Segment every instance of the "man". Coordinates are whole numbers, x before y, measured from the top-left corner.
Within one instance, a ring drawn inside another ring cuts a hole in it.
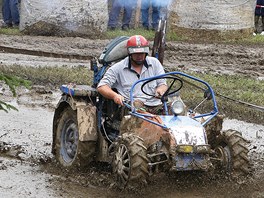
[[[123,18],[122,23],[122,30],[127,31],[130,27],[130,23],[132,16],[133,11],[135,6],[134,4],[135,4],[133,0],[129,0],[125,1],[121,0],[113,0],[111,10],[109,14],[108,29],[113,30],[115,30],[118,24],[118,21],[121,9],[124,8]]]
[[[18,4],[19,4],[18,0],[3,0],[3,8],[2,6],[4,25],[1,27],[16,27],[18,28],[20,20]]]
[[[145,78],[152,77],[157,75],[164,74],[164,70],[160,62],[156,58],[147,56],[149,52],[149,43],[143,36],[139,35],[135,35],[130,37],[127,42],[127,50],[129,56],[109,68],[97,86],[98,92],[106,98],[111,99],[117,104],[122,105],[124,100],[129,100],[130,90],[132,86],[137,80]],[[136,108],[140,108],[144,106],[148,111],[153,107],[161,106],[161,100],[155,97],[148,96],[141,91],[142,83],[135,87],[134,96],[135,102],[142,106],[135,105]],[[159,96],[163,95],[167,89],[167,87],[165,79],[159,79],[148,84],[144,87],[148,90],[145,91],[154,95]],[[114,87],[118,92],[113,91]]]
[[[143,28],[149,30],[149,13],[150,7],[152,10],[152,14],[151,12],[152,20],[152,29],[154,30],[156,29],[158,25],[158,21],[160,18],[160,7],[161,7],[158,1],[154,0],[142,0],[141,3],[141,10],[142,22]]]

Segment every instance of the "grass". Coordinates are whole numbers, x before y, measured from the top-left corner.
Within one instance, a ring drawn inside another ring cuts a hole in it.
[[[195,37],[195,39],[194,39],[190,36],[184,36],[177,34],[177,32],[168,31],[166,35],[166,40],[169,41],[179,41],[190,42],[188,41],[195,42],[205,42],[203,41],[211,42],[226,43],[251,44],[258,44],[262,45],[264,42],[264,36],[259,34],[255,36],[251,36],[243,38],[243,37],[238,38],[234,39],[235,38],[229,38],[228,35],[223,34],[221,37],[215,37],[213,38],[214,40],[203,39],[199,40],[199,36]],[[127,31],[117,30],[111,31],[107,31],[104,38],[107,39],[111,39],[115,38],[119,36],[130,36],[134,35],[139,34],[151,41],[154,39],[155,35],[155,31],[147,30],[140,28],[136,28],[138,29],[131,29]]]
[[[91,84],[92,82],[92,72],[87,69],[89,68],[83,67],[77,67],[73,68],[65,67],[41,67],[35,68],[31,67],[11,66],[6,67],[2,66],[1,68],[0,66],[0,73],[17,76],[26,80],[28,80],[32,82],[32,84],[36,84],[48,86],[52,88],[58,88],[60,85],[65,84],[71,83],[80,84]]]
[[[252,36],[251,38],[243,39],[240,41],[246,43],[261,44],[262,43],[263,45],[264,41],[264,35],[257,34],[256,36]]]
[[[14,28],[0,28],[0,34],[13,35],[22,35],[22,33],[18,30],[20,29]]]

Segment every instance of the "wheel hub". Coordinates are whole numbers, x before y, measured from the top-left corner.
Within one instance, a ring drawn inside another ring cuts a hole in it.
[[[117,175],[119,185],[123,186],[126,185],[127,182],[130,174],[130,156],[129,156],[127,147],[125,145],[121,144],[118,148],[115,155],[114,164],[114,169]]]
[[[230,151],[225,147],[218,147],[216,150],[217,155],[219,160],[220,160],[222,166],[227,168],[229,166],[231,158],[230,153]]]
[[[65,161],[69,161],[68,162],[73,160],[75,156],[77,151],[78,137],[78,130],[76,124],[70,120],[65,124],[65,125],[62,141],[62,152],[64,153],[63,156]]]

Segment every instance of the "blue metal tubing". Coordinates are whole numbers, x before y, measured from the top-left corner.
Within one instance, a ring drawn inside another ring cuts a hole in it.
[[[93,65],[94,67],[94,79],[93,83],[96,85],[97,85],[103,76],[108,66],[108,64],[104,64],[100,69],[95,65]]]
[[[143,79],[139,80],[132,85],[130,92],[131,110],[134,115],[139,117],[143,115],[137,115],[135,112],[136,110],[133,104],[134,99],[133,96],[134,89],[135,87],[138,83],[150,80],[158,79],[166,76],[173,75],[180,75],[188,78],[199,82],[205,85],[209,90],[211,94],[214,106],[214,108],[212,112],[205,114],[198,115],[193,118],[197,118],[206,116],[211,115],[211,116],[207,121],[203,123],[203,125],[207,124],[210,120],[218,114],[217,102],[216,101],[214,92],[210,85],[206,82],[202,80],[184,73],[180,72],[170,72],[168,73],[167,73],[153,77]],[[146,119],[150,122],[152,121],[150,120]],[[161,127],[164,127],[162,124]]]

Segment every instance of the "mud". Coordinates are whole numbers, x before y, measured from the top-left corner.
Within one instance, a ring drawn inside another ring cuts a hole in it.
[[[264,197],[264,126],[235,120],[225,119],[224,124],[224,129],[231,128],[242,132],[243,136],[249,141],[250,147],[251,174],[244,180],[235,182],[226,177],[204,173],[182,173],[166,175],[160,174],[152,177],[149,184],[137,189],[128,189],[121,191],[116,189],[109,165],[105,164],[93,164],[85,171],[70,172],[62,169],[57,165],[51,152],[53,111],[60,96],[58,91],[35,85],[32,90],[21,88],[17,90],[18,96],[14,99],[11,93],[5,85],[0,84],[0,99],[12,104],[20,110],[7,113],[0,111],[0,197],[139,197],[209,197],[252,197],[257,198]],[[171,49],[166,53],[165,64],[169,67],[174,66],[183,70],[191,70],[208,71],[220,73],[240,73],[260,79],[264,79],[264,51],[262,46],[245,46],[241,45],[169,43],[167,48]],[[97,56],[101,53],[108,41],[92,40],[80,38],[69,38],[14,36],[7,36],[1,35],[0,40],[1,45],[30,49],[43,50],[47,52],[66,53],[73,52],[80,55],[93,55]],[[88,64],[88,61],[79,61],[67,59],[57,59],[50,57],[43,57],[6,53],[0,52],[1,65],[43,66],[56,64],[60,66],[72,66],[80,64]]]

